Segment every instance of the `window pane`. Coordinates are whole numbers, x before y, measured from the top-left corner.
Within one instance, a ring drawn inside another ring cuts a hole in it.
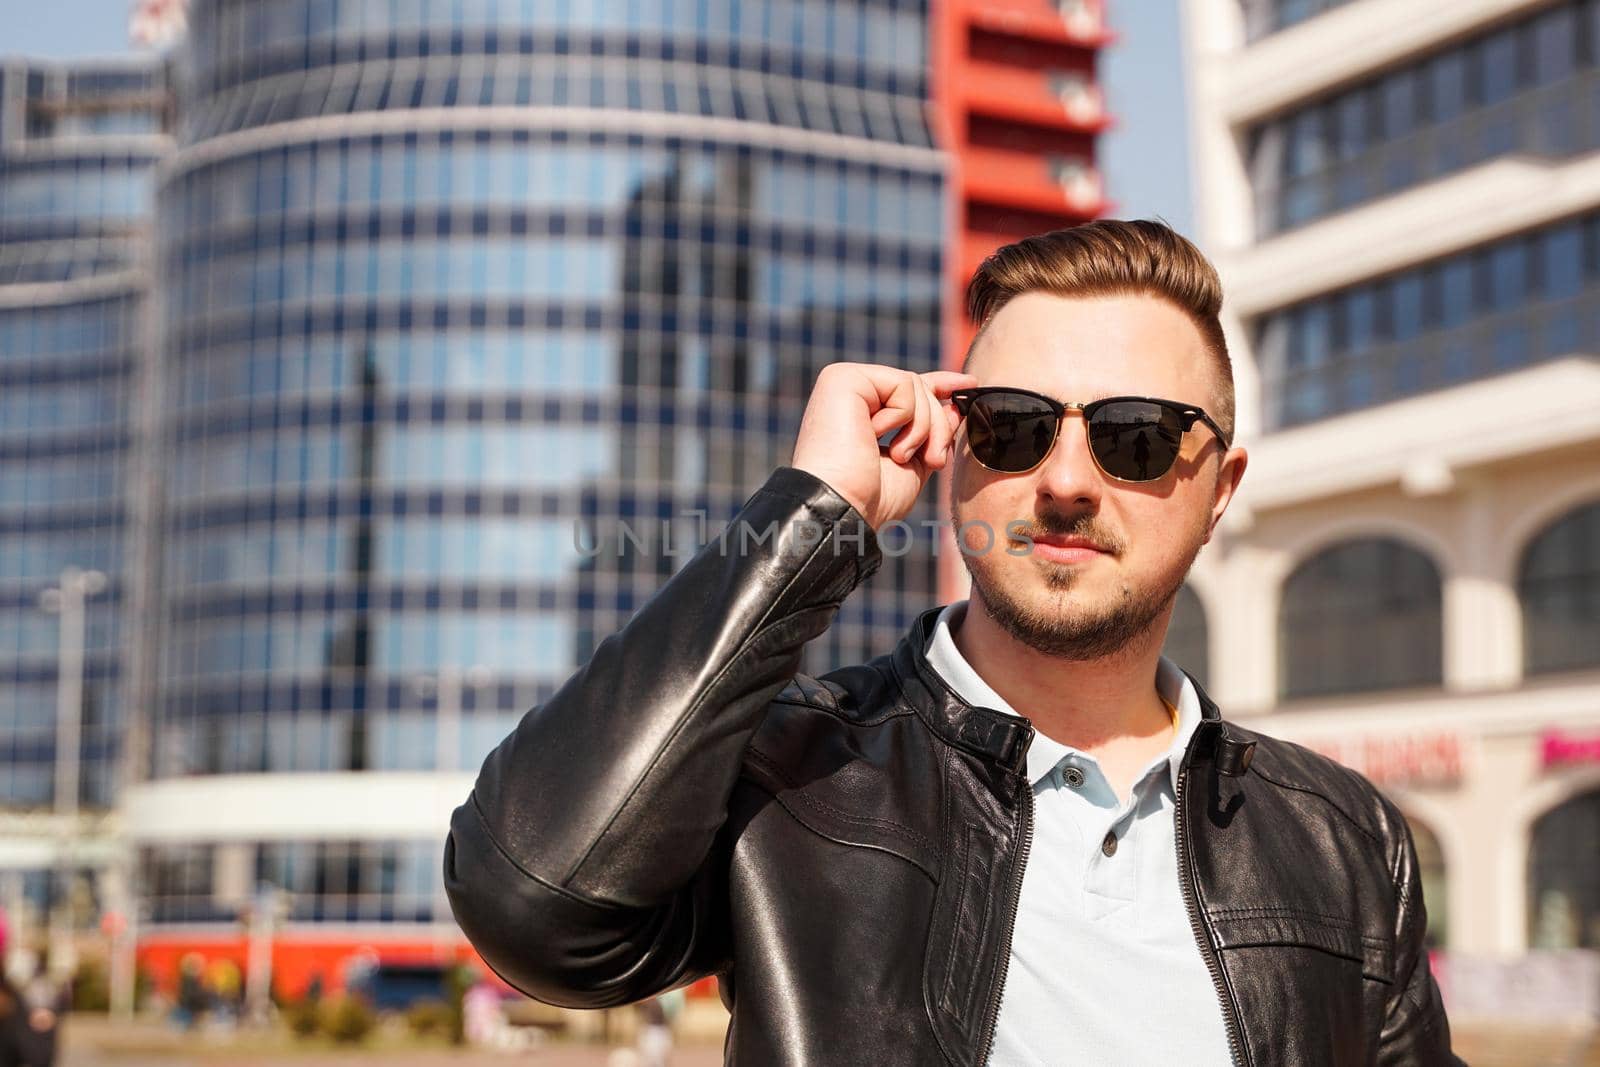
[[[1342,543],[1300,564],[1285,583],[1280,614],[1280,691],[1285,699],[1434,684],[1442,680],[1442,603],[1439,573],[1428,556],[1398,541],[1375,539]]]
[[[1534,825],[1529,858],[1528,943],[1531,948],[1545,950],[1600,949],[1600,851],[1592,846],[1600,837],[1600,790],[1591,790],[1563,803],[1539,819]]]
[[[1581,224],[1572,222],[1549,231],[1539,238],[1542,257],[1544,295],[1548,298],[1557,299],[1576,295],[1582,287],[1583,276]]]
[[[1595,501],[1559,519],[1531,542],[1522,561],[1519,578],[1519,595],[1523,606],[1526,671],[1533,674],[1600,666],[1600,501]]]

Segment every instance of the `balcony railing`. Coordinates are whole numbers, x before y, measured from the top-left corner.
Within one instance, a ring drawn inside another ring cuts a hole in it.
[[[1086,159],[1064,156],[1041,156],[1035,152],[989,147],[969,147],[964,153],[964,190],[968,198],[1040,211],[1092,216],[1104,204],[1103,185],[1099,171]]]
[[[1592,313],[1600,294],[1592,285],[1575,296],[1518,307],[1450,329],[1426,333],[1418,337],[1366,347],[1317,364],[1292,369],[1268,366],[1265,385],[1268,430],[1285,428],[1411,396],[1426,393],[1573,354],[1600,350],[1600,322]]]
[[[1027,0],[1023,2],[998,0],[968,0],[966,7],[967,21],[983,29],[1046,41],[1096,47],[1109,43],[1114,35],[1107,31],[1102,3],[1097,0]]]
[[[1295,179],[1272,177],[1256,182],[1257,232],[1261,239],[1468,169],[1492,159],[1519,154],[1558,160],[1600,147],[1600,71],[1591,70],[1489,107],[1477,109],[1394,140],[1386,140],[1341,159],[1330,132],[1319,150],[1327,164]],[[1255,168],[1270,174],[1278,169],[1274,145],[1257,144]],[[1285,137],[1282,124],[1262,129],[1259,138]]]
[[[1037,124],[1093,132],[1103,129],[1108,123],[1102,89],[1089,74],[1083,72],[1015,67],[999,63],[975,61],[970,64],[963,86],[968,106],[976,112]]]

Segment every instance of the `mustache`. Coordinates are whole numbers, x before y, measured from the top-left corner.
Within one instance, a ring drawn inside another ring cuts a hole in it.
[[[1104,528],[1093,515],[1085,513],[1071,518],[1054,513],[1047,513],[1036,517],[1031,523],[1017,520],[1007,524],[1006,534],[1014,539],[1026,538],[1031,541],[1048,536],[1082,538],[1098,550],[1113,555],[1120,555],[1125,547],[1125,542],[1111,531]]]

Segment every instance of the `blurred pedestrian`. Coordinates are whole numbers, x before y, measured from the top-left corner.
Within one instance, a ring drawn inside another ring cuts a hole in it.
[[[377,982],[381,962],[378,953],[370,946],[363,946],[344,962],[343,982],[345,991],[349,996],[365,1000],[371,1004],[376,1004]]]
[[[204,961],[198,953],[190,952],[180,958],[177,997],[172,1016],[173,1021],[183,1030],[193,1030],[207,1010],[207,995],[203,980]]]
[[[221,957],[208,964],[205,973],[205,983],[211,995],[214,1021],[223,1028],[231,1030],[237,1024],[242,1006],[242,993],[243,983],[241,969],[235,961],[226,957]]]
[[[53,1067],[55,1056],[55,1033],[58,1026],[59,1012],[42,1007],[31,1007],[26,995],[0,970],[0,1067]],[[4,955],[9,929],[4,913],[0,910],[0,956]],[[58,1002],[52,1001],[53,1006],[59,1007]]]
[[[673,1035],[663,997],[657,997],[637,1004],[636,1009],[640,1014],[637,1048],[640,1067],[667,1067],[673,1046]]]
[[[33,1029],[30,1011],[21,992],[4,976],[0,974],[0,1067],[51,1067],[54,1061],[53,1022],[49,1036]]]
[[[61,1024],[71,1004],[72,996],[72,983],[70,974],[52,975],[48,953],[37,955],[35,972],[27,982],[20,986],[35,1047],[34,1056],[40,1064],[48,1065],[55,1062],[58,1037]]]
[[[473,1047],[508,1052],[525,1051],[542,1043],[543,1035],[537,1030],[513,1026],[506,1017],[503,998],[499,990],[485,978],[481,978],[466,991],[463,1000],[463,1022],[465,1039]]]

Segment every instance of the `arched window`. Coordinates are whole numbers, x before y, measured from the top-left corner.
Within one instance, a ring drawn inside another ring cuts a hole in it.
[[[1202,687],[1208,686],[1208,627],[1203,607],[1197,594],[1186,584],[1180,588],[1166,638],[1162,654],[1189,672]]]
[[[1285,699],[1437,684],[1442,681],[1442,603],[1440,574],[1429,556],[1395,539],[1373,538],[1346,542],[1329,548],[1300,564],[1285,582],[1279,620],[1280,694]]]
[[[1534,825],[1529,860],[1529,947],[1537,949],[1600,948],[1600,852],[1594,845],[1600,838],[1600,788],[1572,798],[1541,817]]]
[[[1417,854],[1419,871],[1423,889],[1423,898],[1427,913],[1426,947],[1432,950],[1448,946],[1447,871],[1442,850],[1435,834],[1425,823],[1408,815],[1407,821],[1411,831]]]
[[[1524,621],[1525,672],[1533,674],[1600,666],[1600,499],[1566,514],[1538,534],[1525,549],[1518,577],[1518,590]]]

